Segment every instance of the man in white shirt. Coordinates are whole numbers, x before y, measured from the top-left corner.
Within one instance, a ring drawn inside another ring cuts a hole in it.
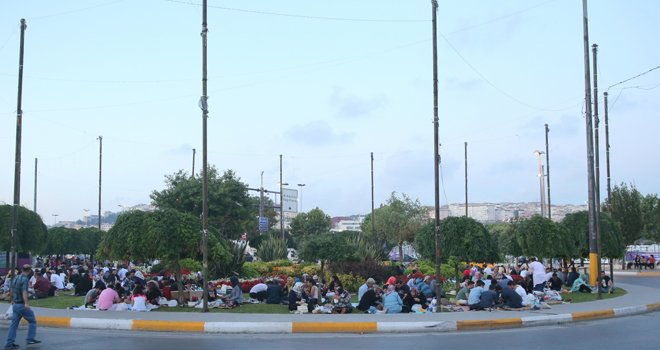
[[[125,278],[128,271],[125,267],[125,266],[122,265],[120,269],[118,270],[117,275],[119,279],[119,281],[123,282]]]
[[[252,299],[256,299],[260,302],[262,302],[266,300],[268,296],[267,293],[268,285],[262,282],[256,284],[250,289],[249,294]]]
[[[64,288],[64,282],[60,275],[51,270],[49,273],[50,275],[50,280],[51,284],[59,290],[63,290]]]
[[[534,286],[534,290],[542,292],[547,281],[548,277],[544,266],[540,262],[536,260],[537,259],[533,257],[529,259],[532,261],[529,265],[530,271],[532,275]]]
[[[522,305],[524,306],[528,306],[529,304],[529,299],[525,290],[520,284],[517,284],[516,287],[515,292],[521,296],[522,298]]]
[[[372,288],[375,283],[375,280],[372,278],[368,278],[366,282],[358,288],[358,304],[362,298],[362,297],[368,290]]]

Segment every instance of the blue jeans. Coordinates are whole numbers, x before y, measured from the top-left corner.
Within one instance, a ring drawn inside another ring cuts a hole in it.
[[[31,308],[26,308],[24,304],[13,304],[12,311],[13,309],[13,316],[11,324],[9,330],[7,338],[6,346],[10,346],[14,343],[16,336],[16,332],[19,325],[21,319],[25,318],[29,325],[28,328],[27,341],[35,340],[36,332],[37,325],[35,316]]]

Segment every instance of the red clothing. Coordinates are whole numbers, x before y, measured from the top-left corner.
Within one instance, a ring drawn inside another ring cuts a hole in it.
[[[171,291],[171,286],[167,285],[162,290],[163,297],[164,297],[169,300],[173,299],[172,298]]]
[[[44,297],[48,296],[49,291],[51,288],[51,284],[49,280],[42,276],[38,276],[40,277],[36,277],[36,280],[33,286],[35,292],[38,297]]]

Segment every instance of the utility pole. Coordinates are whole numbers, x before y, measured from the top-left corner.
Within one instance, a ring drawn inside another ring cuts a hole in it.
[[[464,151],[465,157],[465,207],[465,216],[469,218],[468,209],[468,172],[467,153],[467,149],[468,143],[466,142],[464,143],[465,153]]]
[[[261,183],[259,191],[260,192],[259,213],[259,230],[260,234],[262,233],[261,226],[261,221],[263,220],[264,214],[264,196],[263,177],[264,171],[261,171]]]
[[[97,138],[99,141],[99,182],[98,203],[98,228],[100,232],[101,230],[101,218],[102,220],[101,211],[102,187],[102,142],[103,138],[104,137],[100,136]]]
[[[607,199],[608,205],[611,204],[611,195],[610,172],[610,151],[609,136],[608,113],[608,92],[604,92],[604,102],[605,124],[605,132],[606,154],[606,165],[607,187]]]
[[[442,297],[442,284],[440,279],[441,273],[440,262],[442,254],[441,246],[440,217],[440,199],[439,176],[439,164],[440,160],[439,151],[439,129],[438,106],[438,93],[437,40],[437,18],[438,4],[437,0],[431,0],[432,2],[433,58],[433,90],[434,134],[434,183],[435,205],[435,220],[434,225],[435,247],[435,274],[437,283],[436,294],[438,297]]]
[[[584,55],[585,105],[586,139],[587,157],[588,195],[589,219],[589,240],[590,262],[590,285],[597,285],[597,280],[599,275],[598,266],[599,257],[598,255],[597,240],[595,191],[594,160],[594,150],[593,131],[591,101],[592,102],[590,77],[588,24],[587,5],[587,0],[582,0],[583,8],[583,25]]]
[[[608,210],[611,210],[611,198],[610,175],[610,151],[609,136],[608,113],[608,92],[604,92],[604,98],[605,132],[606,156],[606,172],[607,200],[607,204]],[[612,257],[609,259],[610,269],[610,276],[612,283],[614,282],[613,263]],[[625,269],[625,263],[624,266]]]
[[[37,184],[38,164],[38,158],[35,158],[35,163],[34,182],[34,198],[33,209],[34,213],[37,213]]]
[[[547,185],[547,205],[548,219],[552,220],[551,211],[551,201],[550,180],[550,176],[549,153],[549,148],[548,135],[550,130],[549,129],[548,124],[545,124],[545,131],[546,159],[546,163]]]
[[[539,180],[540,198],[541,216],[545,218],[545,195],[544,182],[545,184],[544,175],[544,170],[541,156],[544,152],[537,150],[533,151],[537,155],[538,161],[538,174]]]
[[[194,147],[192,150],[193,153],[192,158],[192,165],[191,178],[194,178],[195,176],[195,162],[196,150]]]
[[[11,243],[11,253],[12,265],[14,269],[18,268],[17,245],[18,208],[20,205],[20,188],[21,166],[22,123],[22,96],[23,74],[24,52],[24,38],[26,26],[26,20],[21,18],[20,23],[21,32],[20,37],[19,62],[18,91],[17,104],[16,144],[15,153],[14,191],[14,200],[12,210]]]
[[[371,161],[371,213],[371,217],[372,235],[376,238],[377,244],[381,245],[381,243],[375,231],[375,220],[374,199],[374,173],[373,166],[374,160],[373,153],[372,151],[370,155]],[[382,245],[380,248],[382,249]]]
[[[202,199],[202,228],[203,240],[202,244],[203,266],[202,277],[204,284],[208,283],[209,278],[208,271],[208,168],[207,131],[208,107],[207,82],[207,36],[208,32],[207,21],[207,0],[203,0],[202,29],[201,35],[202,39],[202,95],[200,99],[200,105],[203,115],[203,151],[202,160],[203,164]],[[208,305],[208,293],[203,292],[203,307],[202,312],[206,313],[209,312]],[[205,285],[202,289],[206,290]]]
[[[286,238],[285,237],[284,235],[283,214],[283,184],[282,163],[282,157],[284,157],[280,154],[279,156],[280,160],[280,180],[279,184],[280,190],[280,226],[282,239]]]
[[[600,286],[601,257],[600,218],[601,205],[600,202],[600,180],[599,157],[599,128],[598,93],[597,51],[598,45],[593,43],[592,47],[593,63],[593,93],[594,99],[593,103],[595,131],[594,132],[594,155],[595,169],[594,196],[596,216],[595,215],[596,240],[596,244],[598,256],[597,270],[598,272],[597,281]],[[602,299],[602,294],[600,288],[598,288],[598,299]]]

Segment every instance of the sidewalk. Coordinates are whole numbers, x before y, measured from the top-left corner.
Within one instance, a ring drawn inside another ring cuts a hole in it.
[[[516,311],[485,311],[415,314],[350,314],[346,315],[292,314],[249,314],[166,312],[112,312],[86,311],[34,308],[40,326],[91,329],[223,333],[292,333],[311,332],[316,333],[329,332],[333,333],[342,332],[360,333],[373,332],[440,332],[549,325],[612,317],[627,316],[660,310],[660,292],[655,288],[620,283],[619,286],[627,290],[628,294],[616,298],[585,303],[552,305],[552,309]]]

